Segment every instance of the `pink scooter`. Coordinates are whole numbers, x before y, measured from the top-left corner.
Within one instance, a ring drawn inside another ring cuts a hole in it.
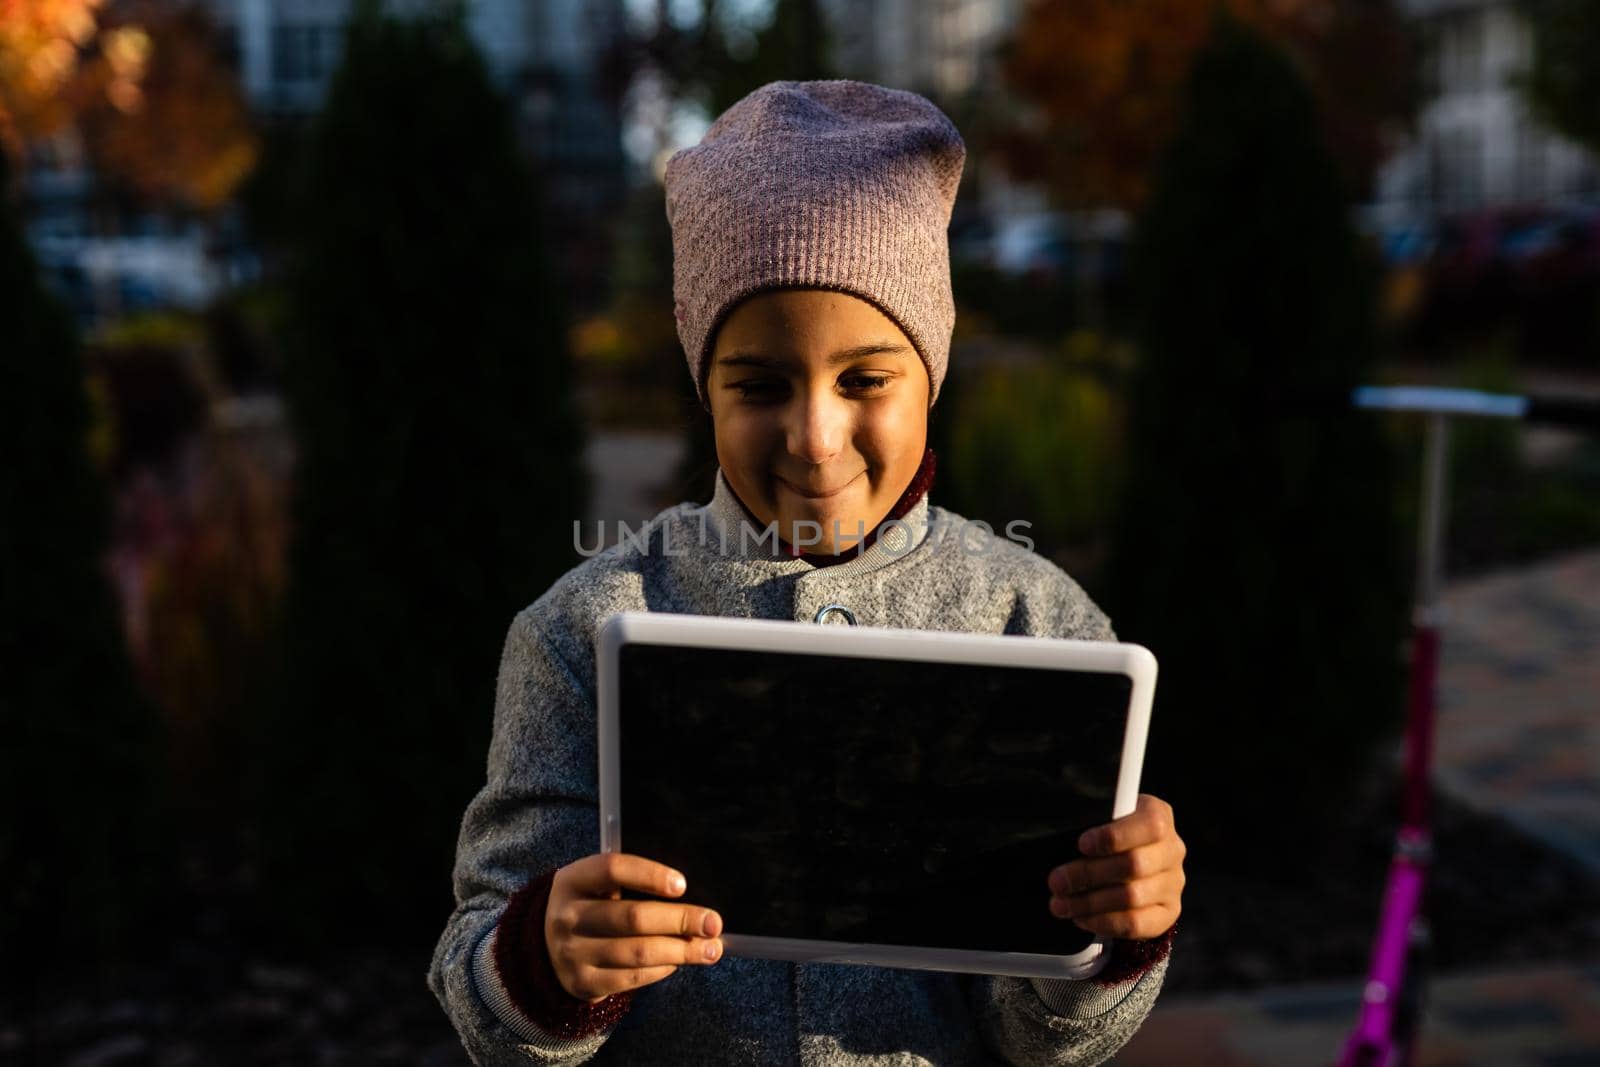
[[[1443,533],[1445,524],[1449,417],[1518,418],[1593,428],[1600,412],[1600,402],[1540,399],[1433,387],[1362,387],[1353,394],[1357,407],[1427,414],[1421,522],[1403,768],[1402,813],[1358,1020],[1338,1062],[1338,1067],[1406,1067],[1413,1063],[1425,974],[1420,958],[1430,939],[1422,904],[1431,852],[1430,809],[1432,744],[1436,710]]]

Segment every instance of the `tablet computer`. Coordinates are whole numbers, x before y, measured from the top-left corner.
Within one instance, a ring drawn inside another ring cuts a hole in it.
[[[714,908],[723,918],[725,953],[750,957],[1056,978],[1087,978],[1104,966],[1106,941],[1049,912],[1048,872],[1076,857],[1081,831],[1135,811],[1156,671],[1154,655],[1134,644],[647,613],[613,615],[602,628],[598,646],[598,750],[602,852],[627,850],[681,870],[689,882],[681,901]]]

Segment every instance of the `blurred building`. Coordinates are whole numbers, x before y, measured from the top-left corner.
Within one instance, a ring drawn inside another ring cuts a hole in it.
[[[844,75],[916,91],[942,101],[951,101],[978,87],[993,84],[995,50],[1016,22],[1023,0],[824,0],[833,37],[835,61]]]
[[[560,268],[576,302],[586,306],[603,296],[603,274],[609,252],[608,223],[624,194],[625,170],[620,109],[602,84],[604,64],[626,31],[623,0],[471,0],[467,7],[470,30],[497,85],[514,100],[521,144],[539,171]],[[343,28],[353,8],[352,0],[208,0],[231,45],[247,97],[262,115],[293,122],[315,113],[340,60]],[[390,0],[389,9],[402,14],[427,8],[435,0]]]
[[[1379,202],[1393,208],[1464,213],[1509,206],[1561,203],[1600,198],[1600,168],[1592,155],[1546,129],[1532,116],[1514,82],[1532,59],[1532,37],[1513,0],[1402,0],[1403,10],[1416,27],[1422,44],[1422,82],[1424,93],[1413,141],[1388,162],[1379,178]]]

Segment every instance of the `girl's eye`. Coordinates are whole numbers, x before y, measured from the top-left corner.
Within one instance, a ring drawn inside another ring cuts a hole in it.
[[[743,399],[769,399],[777,395],[783,387],[781,382],[756,380],[748,380],[731,383],[731,388],[737,390]]]
[[[737,391],[741,399],[762,402],[779,400],[786,394],[787,384],[780,380],[749,379],[730,383],[729,388]],[[892,376],[855,373],[841,377],[840,382],[845,389],[857,393],[869,393],[881,390],[890,382]]]

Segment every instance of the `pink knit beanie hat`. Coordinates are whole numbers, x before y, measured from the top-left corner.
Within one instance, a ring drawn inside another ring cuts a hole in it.
[[[704,387],[715,329],[742,299],[763,289],[798,287],[844,291],[872,303],[900,326],[928,368],[931,406],[945,374],[955,314],[950,278],[947,229],[965,157],[965,145],[950,118],[919,94],[851,80],[771,82],[732,105],[711,126],[698,145],[674,153],[665,169],[666,208],[672,231],[676,325],[701,402],[709,408]]]

